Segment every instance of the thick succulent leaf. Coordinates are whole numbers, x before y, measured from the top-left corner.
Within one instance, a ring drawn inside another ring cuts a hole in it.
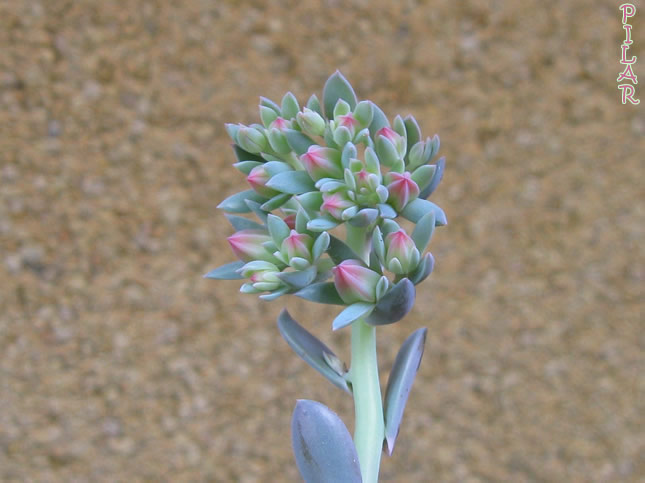
[[[266,106],[260,105],[259,108],[260,113],[260,117],[265,128],[268,128],[271,123],[278,117],[278,113],[273,109]]]
[[[286,119],[290,119],[295,118],[300,109],[298,102],[296,98],[293,93],[287,92],[284,96],[281,102],[281,108],[282,116]]]
[[[266,163],[265,162],[264,167],[266,171],[271,177],[283,172],[292,171],[294,170],[290,165],[284,162],[280,161],[270,161]]]
[[[283,240],[289,236],[290,232],[289,226],[285,223],[283,219],[273,214],[269,214],[267,220],[267,226],[270,234],[277,248],[282,244]]]
[[[268,212],[272,211],[280,207],[284,204],[291,198],[291,194],[279,194],[264,203],[260,207],[263,211]]]
[[[317,273],[317,269],[315,266],[311,266],[306,269],[301,271],[281,272],[276,276],[285,283],[294,289],[301,289],[307,286],[313,282],[316,277]]]
[[[301,155],[307,152],[308,148],[316,142],[304,134],[298,131],[290,129],[284,129],[284,133],[286,137],[288,143],[296,154],[300,156]]]
[[[315,218],[307,223],[307,229],[316,232],[320,232],[330,230],[338,226],[339,222],[326,218]]]
[[[262,162],[256,161],[239,161],[241,162],[234,163],[233,166],[237,169],[244,174],[248,175],[253,168],[263,164]]]
[[[316,112],[322,116],[323,114],[319,100],[315,94],[312,94],[312,95],[307,102],[306,107]]]
[[[268,213],[261,208],[262,205],[258,202],[251,200],[247,199],[245,202],[251,212],[252,211],[263,223],[266,223]]]
[[[239,145],[233,144],[234,153],[236,157],[239,162],[246,161],[255,161],[264,162],[264,159],[259,155],[251,153],[243,149]]]
[[[290,289],[288,287],[284,287],[284,288],[277,290],[267,294],[263,294],[259,296],[259,298],[265,301],[271,301],[276,299],[288,293]]]
[[[342,99],[349,104],[350,109],[354,109],[357,103],[357,97],[351,85],[345,77],[338,71],[337,71],[328,78],[323,89],[323,103],[325,114],[327,118],[332,118],[334,108],[338,100]]]
[[[247,229],[265,229],[264,226],[250,219],[235,215],[225,214],[226,217],[236,231],[239,231]]]
[[[392,455],[396,439],[398,435],[406,403],[423,355],[427,329],[421,328],[414,332],[406,339],[398,353],[388,380],[384,401],[385,431],[385,438],[388,455]]]
[[[285,171],[272,176],[266,184],[267,187],[274,189],[287,194],[300,194],[316,190],[315,188],[314,182],[306,171]]]
[[[421,191],[422,191],[429,186],[431,182],[436,171],[436,166],[432,165],[423,165],[414,170],[411,176],[412,180],[418,185]]]
[[[304,288],[295,293],[294,295],[307,300],[319,303],[334,305],[345,305],[344,301],[342,300],[337,291],[333,282],[321,282],[319,283],[315,283]]]
[[[364,208],[358,212],[355,216],[349,219],[348,221],[352,226],[359,227],[365,227],[369,225],[376,220],[380,212],[376,209],[370,208]]]
[[[260,105],[263,106],[268,107],[272,109],[279,115],[281,115],[281,108],[273,101],[265,97],[260,97]]]
[[[396,218],[397,214],[396,212],[390,205],[386,204],[380,204],[378,205],[380,213],[383,218],[392,218],[390,219]]]
[[[432,272],[434,267],[434,258],[431,253],[427,253],[421,260],[415,271],[411,273],[409,277],[413,284],[417,285],[427,278]]]
[[[336,264],[340,264],[342,261],[350,259],[357,260],[361,260],[361,258],[347,245],[342,241],[330,234],[330,243],[327,252],[330,257]]]
[[[358,302],[346,307],[334,320],[332,324],[332,329],[334,331],[347,326],[362,317],[366,316],[374,309],[375,305],[370,303]]]
[[[249,190],[243,191],[232,195],[221,202],[217,207],[218,208],[230,213],[247,213],[251,211],[245,200],[254,201],[258,203],[262,203],[266,201],[266,199],[255,192],[255,191],[251,189]]]
[[[278,327],[281,334],[285,340],[298,356],[302,358],[305,362],[322,374],[326,378],[335,385],[347,392],[351,392],[343,376],[330,366],[324,356],[326,354],[333,356],[333,358],[338,359],[332,351],[322,342],[296,322],[290,315],[286,309],[283,309],[278,318]]]
[[[319,258],[328,248],[330,243],[330,235],[326,232],[322,232],[316,239],[313,246],[312,251],[312,255],[315,260]]]
[[[438,205],[425,199],[417,198],[408,204],[400,214],[405,218],[414,223],[416,223],[425,215],[430,212],[435,212],[435,220],[436,226],[442,226],[447,224],[447,220],[444,212]]]
[[[436,164],[436,169],[432,179],[427,187],[420,192],[419,198],[425,199],[429,197],[436,189],[440,182],[443,176],[445,165],[445,157],[441,157]]]
[[[309,212],[314,212],[319,211],[323,201],[322,195],[323,194],[317,191],[313,191],[308,193],[305,193],[296,197],[296,199],[300,204],[304,208]]]
[[[293,450],[298,468],[305,483],[328,483],[332,482],[355,483],[361,483],[362,479],[357,452],[351,436],[344,424],[336,414],[319,402],[308,400],[298,400],[292,417],[291,428]]]
[[[389,127],[390,124],[386,116],[383,112],[377,105],[373,103],[373,117],[369,127],[369,131],[372,139],[373,139],[377,132],[384,127]]]
[[[385,325],[394,323],[400,320],[412,309],[415,299],[415,289],[413,283],[406,278],[403,278],[388,292],[378,301],[374,310],[366,320],[369,325]]]
[[[417,223],[412,233],[411,237],[420,253],[423,253],[427,247],[431,239],[435,226],[435,212],[431,211],[423,216]]]
[[[407,161],[410,150],[413,145],[420,141],[421,137],[421,131],[419,126],[416,120],[413,116],[409,115],[404,118],[404,122],[407,138],[407,151],[405,159],[407,163]]]
[[[236,261],[221,266],[211,271],[204,275],[204,278],[223,280],[237,280],[244,278],[236,271],[244,266],[244,262],[240,261]]]

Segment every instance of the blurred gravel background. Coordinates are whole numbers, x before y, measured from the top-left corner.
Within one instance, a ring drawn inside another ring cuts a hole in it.
[[[643,329],[645,105],[622,105],[616,81],[623,33],[618,2],[600,1],[248,1],[57,1],[0,0],[0,351],[0,481],[150,481],[283,482],[299,481],[290,450],[289,420],[296,398],[318,399],[337,411],[352,428],[353,403],[295,357],[276,331],[275,317],[285,302],[296,318],[347,357],[349,331],[329,332],[334,310],[286,298],[270,304],[237,293],[239,283],[203,280],[202,273],[233,259],[225,239],[231,232],[216,204],[246,184],[234,168],[224,122],[256,122],[258,95],[278,99],[289,89],[303,102],[338,67],[353,84],[360,98],[375,100],[389,116],[412,113],[427,136],[439,132],[448,165],[444,181],[433,198],[447,211],[449,226],[436,231],[431,248],[437,260],[435,273],[420,289],[417,306],[404,322],[379,331],[384,377],[402,340],[418,326],[429,326],[428,344],[393,458],[383,458],[383,482],[459,481],[566,482],[645,481],[645,342]],[[630,54],[645,59],[645,4],[636,2]],[[645,60],[637,62],[635,72],[645,81]],[[641,81],[636,96],[645,100]]]

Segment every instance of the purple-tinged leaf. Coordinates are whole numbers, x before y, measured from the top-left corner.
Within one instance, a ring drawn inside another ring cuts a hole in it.
[[[244,266],[244,261],[236,261],[221,266],[211,271],[204,275],[204,278],[212,279],[225,280],[236,280],[244,278],[236,271]]]
[[[247,230],[245,229],[262,230],[266,228],[262,225],[250,219],[235,215],[225,214],[225,216],[230,223],[236,231]]]
[[[328,483],[332,482],[353,483],[362,483],[362,479],[357,452],[351,436],[345,425],[335,413],[319,402],[308,400],[298,400],[292,417],[291,428],[293,449],[297,465],[301,475],[306,483]]]
[[[304,288],[293,294],[306,300],[307,300],[319,303],[334,305],[346,305],[340,297],[333,282],[321,282],[319,283],[315,283]]]
[[[445,157],[441,157],[436,164],[436,169],[432,178],[432,179],[427,187],[420,192],[419,198],[425,199],[429,197],[436,189],[442,179],[445,167]]]
[[[367,317],[366,322],[370,325],[385,325],[394,323],[400,320],[412,309],[415,299],[415,289],[413,283],[406,278],[403,278],[382,297],[378,302],[373,312]]]
[[[435,212],[435,220],[436,226],[442,226],[447,224],[447,220],[444,212],[438,205],[425,199],[417,198],[407,204],[401,214],[405,218],[414,223],[416,223],[425,215],[430,212]]]
[[[262,203],[266,201],[266,199],[255,192],[255,191],[251,189],[245,191],[239,192],[223,200],[223,201],[216,207],[230,213],[247,213],[252,210],[247,206],[246,200],[256,201],[254,202]]]
[[[332,330],[337,330],[346,326],[363,317],[366,317],[374,308],[376,304],[361,302],[357,302],[346,307],[334,320],[332,324]]]
[[[421,328],[411,334],[402,345],[397,355],[388,380],[384,401],[385,431],[385,439],[388,456],[392,454],[399,431],[406,403],[423,355],[427,329]]]
[[[357,97],[349,81],[337,70],[334,74],[328,78],[323,89],[323,102],[325,114],[327,118],[332,118],[334,109],[339,99],[342,99],[349,104],[350,109],[354,109],[357,103]]]
[[[428,252],[421,260],[415,271],[410,274],[409,277],[413,284],[417,285],[427,278],[431,274],[434,267],[434,258],[432,254]]]
[[[310,138],[304,134],[298,131],[290,129],[284,129],[284,133],[286,137],[288,143],[295,153],[299,156],[307,152],[309,146],[316,144],[315,141]]]
[[[327,379],[335,385],[347,392],[351,392],[349,387],[343,376],[330,366],[323,355],[326,353],[337,359],[334,353],[322,342],[296,322],[290,315],[286,309],[283,309],[278,318],[278,327],[281,334],[288,344],[300,358],[323,375]]]

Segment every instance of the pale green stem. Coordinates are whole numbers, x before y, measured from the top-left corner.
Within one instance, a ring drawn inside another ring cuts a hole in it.
[[[375,327],[368,325],[361,319],[352,323],[351,350],[351,366],[350,375],[355,405],[355,423],[354,440],[359,460],[362,475],[363,483],[377,483],[384,436],[384,419],[377,360]],[[370,245],[371,237],[368,229],[353,227],[347,223],[347,243],[365,262],[369,264]]]
[[[368,325],[361,319],[352,323],[351,352],[351,378],[355,407],[355,423],[354,440],[359,460],[362,475],[363,483],[374,483],[378,482],[378,476],[384,436],[384,420],[380,386],[379,382],[376,347],[375,327]]]

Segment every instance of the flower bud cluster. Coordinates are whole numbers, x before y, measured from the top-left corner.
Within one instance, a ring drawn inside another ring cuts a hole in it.
[[[224,200],[219,207],[230,213],[236,232],[227,239],[239,261],[234,274],[217,275],[221,278],[247,278],[241,290],[246,293],[265,293],[264,298],[270,299],[288,293],[295,293],[312,284],[321,284],[332,275],[335,291],[344,304],[375,303],[402,278],[408,278],[416,284],[426,277],[432,268],[433,260],[429,254],[423,255],[434,226],[446,224],[442,209],[425,199],[434,191],[442,176],[444,159],[430,165],[439,148],[438,136],[423,141],[416,120],[411,116],[396,116],[391,124],[377,104],[370,101],[358,101],[349,82],[338,72],[328,79],[321,102],[314,94],[302,108],[293,94],[287,93],[278,104],[263,97],[259,105],[261,124],[229,124],[225,127],[232,140],[237,161],[234,166],[245,175],[249,188]],[[338,257],[337,244],[327,232],[344,223],[362,231],[371,242],[372,256],[368,265],[356,255]],[[417,224],[410,235],[394,221],[399,215]],[[254,212],[260,223],[237,215]],[[383,273],[387,271],[393,275],[392,283]]]

